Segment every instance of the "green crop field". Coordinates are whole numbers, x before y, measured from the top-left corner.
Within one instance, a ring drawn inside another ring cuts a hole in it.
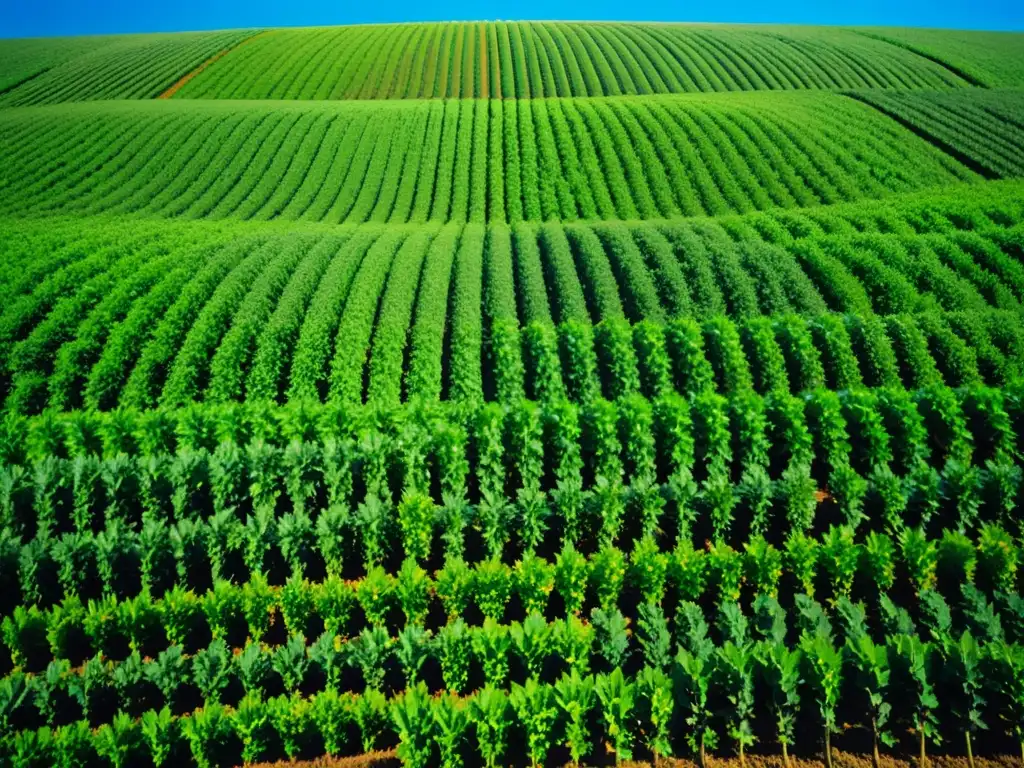
[[[456,22],[0,41],[0,766],[232,765],[301,760],[313,765],[485,766],[696,762],[847,765],[942,758],[985,768],[1024,757],[1024,34],[903,29],[558,22]]]

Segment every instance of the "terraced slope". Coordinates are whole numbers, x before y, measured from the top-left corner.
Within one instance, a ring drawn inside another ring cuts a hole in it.
[[[5,190],[0,213],[24,215],[124,213],[193,218],[277,219],[356,223],[664,218],[836,203],[977,178],[971,171],[871,107],[835,94],[730,95],[566,100],[388,102],[284,105],[177,102],[104,104],[0,112],[0,173]],[[1024,130],[1009,126],[999,131],[1024,138]]]

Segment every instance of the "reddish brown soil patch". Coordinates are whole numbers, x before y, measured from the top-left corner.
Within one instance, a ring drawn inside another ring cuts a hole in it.
[[[263,763],[251,765],[247,768],[399,768],[400,764],[393,750],[342,758],[321,758],[310,761]],[[619,763],[619,768],[696,768],[696,763],[690,760],[682,759],[662,758],[655,765],[649,762],[625,761]],[[834,768],[871,768],[871,756],[836,751],[833,756]],[[1012,756],[989,758],[975,758],[975,768],[1020,768],[1020,759]],[[747,754],[746,759],[747,768],[784,768],[781,755],[762,756]],[[966,757],[929,756],[928,768],[968,768]],[[883,755],[880,761],[881,768],[918,768],[917,760],[905,760]],[[739,768],[739,759],[708,757],[707,768]],[[790,756],[791,768],[823,768],[824,764],[822,759],[803,759]]]
[[[871,754],[856,754],[834,750],[833,761],[835,768],[872,768]],[[1019,768],[1021,759],[1011,756],[1002,756],[989,758],[975,757],[975,768]],[[747,768],[785,768],[781,754],[765,756],[747,754],[746,759]],[[929,755],[927,768],[967,768],[968,764],[966,757]],[[883,754],[880,759],[880,768],[918,768],[918,761],[891,757]],[[824,759],[803,759],[790,755],[791,768],[824,768]],[[696,762],[683,759],[660,759],[656,768],[696,768]],[[739,759],[709,757],[706,768],[739,768]],[[622,762],[619,768],[651,768],[652,764],[648,762]]]
[[[481,93],[477,94],[477,98],[485,99],[489,98],[489,71],[488,42],[486,24],[479,24],[480,65],[480,73]]]
[[[237,49],[243,45],[263,35],[267,34],[272,30],[265,30],[241,41],[235,45],[224,49],[208,59],[196,68],[182,77],[165,91],[155,98],[160,99],[169,99],[188,82],[210,65],[214,63],[228,53]]]
[[[401,765],[396,756],[395,750],[387,750],[353,756],[333,758],[323,757],[307,761],[284,761],[269,763],[248,764],[248,768],[390,768],[397,768]]]

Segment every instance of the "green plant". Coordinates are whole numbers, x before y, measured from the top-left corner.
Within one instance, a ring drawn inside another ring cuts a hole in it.
[[[404,562],[395,582],[395,593],[399,604],[406,618],[407,624],[419,625],[425,620],[429,607],[430,592],[432,585],[432,581],[427,574],[411,557]]]
[[[463,765],[462,751],[469,724],[468,706],[466,700],[450,693],[433,700],[434,737],[440,752],[440,765],[444,768],[456,768]]]
[[[796,744],[796,724],[800,706],[800,688],[802,684],[801,669],[803,662],[802,651],[798,648],[791,649],[785,645],[783,628],[782,637],[759,642],[754,652],[760,678],[769,696],[769,705],[775,724],[776,737],[782,749],[784,768],[790,767],[788,747]]]
[[[754,703],[754,683],[753,679],[754,659],[753,649],[749,643],[737,644],[730,640],[717,650],[717,656],[714,663],[715,672],[728,704],[728,711],[726,715],[726,727],[730,738],[735,742],[741,767],[745,765],[744,749],[753,745],[755,738],[752,726]]]
[[[630,651],[629,642],[629,621],[617,608],[609,611],[598,608],[594,608],[591,614],[591,619],[595,632],[595,646],[609,668],[619,667],[624,663]]]
[[[957,641],[948,643],[944,651],[947,663],[944,667],[953,695],[948,703],[955,721],[961,729],[965,740],[966,752],[969,765],[973,768],[974,764],[973,749],[973,737],[978,731],[987,729],[987,725],[982,718],[985,702],[983,695],[983,681],[981,669],[981,653],[977,642],[966,630]]]
[[[527,739],[527,750],[532,766],[543,765],[552,744],[553,729],[558,717],[553,688],[533,678],[529,678],[524,686],[513,683],[510,693],[509,699],[519,721],[526,733]]]
[[[278,673],[286,691],[297,690],[302,684],[309,662],[306,651],[305,637],[301,634],[292,634],[287,642],[277,647],[272,656],[272,667]]]
[[[516,563],[513,573],[515,589],[526,613],[538,612],[543,613],[547,606],[550,594],[554,584],[554,568],[546,560],[528,552]]]
[[[228,710],[218,703],[211,702],[193,712],[191,716],[183,720],[182,731],[190,744],[193,757],[200,768],[213,768],[218,765],[222,765],[235,733]]]
[[[512,574],[509,568],[498,559],[489,559],[479,563],[476,568],[473,580],[473,594],[478,606],[485,617],[500,621],[504,614],[506,605],[512,590]]]
[[[218,704],[221,694],[230,682],[231,666],[231,656],[227,645],[221,637],[211,641],[208,647],[199,651],[192,659],[192,673],[193,681],[198,688],[206,704]]]
[[[255,692],[249,692],[239,703],[232,715],[232,719],[235,731],[242,744],[241,758],[246,762],[256,762],[265,755],[269,747],[270,740],[271,718],[269,706],[263,702],[259,694]]]
[[[575,669],[570,674],[564,674],[555,684],[555,700],[565,719],[565,740],[573,763],[578,765],[581,759],[588,753],[590,745],[590,736],[588,724],[588,715],[594,704],[594,680],[592,676],[581,677]]]
[[[996,711],[1000,713],[1006,731],[1013,734],[1020,746],[1022,759],[1024,759],[1024,649],[1019,645],[1002,642],[994,642],[986,646],[985,654],[988,665],[986,677],[996,697]]]
[[[381,692],[368,687],[363,693],[354,699],[351,708],[352,716],[360,729],[361,739],[361,747],[364,752],[369,752],[375,749],[389,720],[387,700]]]
[[[250,640],[246,644],[240,653],[234,657],[236,673],[241,684],[246,693],[263,694],[272,666],[272,657],[270,653],[265,652],[261,645]]]
[[[831,735],[837,731],[836,714],[842,682],[842,657],[829,638],[820,633],[812,636],[806,634],[801,640],[801,648],[806,668],[806,678],[816,698],[820,722],[824,732],[824,751],[826,767],[832,768]]]
[[[566,613],[577,614],[581,611],[586,598],[586,592],[588,580],[588,571],[586,558],[574,548],[572,544],[567,541],[559,554],[555,564],[554,573],[554,588],[562,598]]]
[[[471,654],[471,634],[463,619],[458,619],[439,630],[436,640],[436,646],[446,688],[451,692],[459,693],[465,690],[468,683]]]
[[[413,685],[416,681],[423,664],[429,656],[432,639],[430,632],[417,625],[407,625],[398,635],[395,647],[395,655],[401,665],[408,685]]]
[[[691,751],[696,754],[699,768],[706,767],[706,750],[717,746],[717,734],[713,727],[714,714],[710,697],[713,671],[713,660],[710,643],[706,638],[691,650],[684,647],[679,648],[673,670],[673,687],[677,700],[677,707],[684,715],[684,720],[688,728],[686,739]]]
[[[173,704],[182,683],[187,679],[188,661],[183,654],[182,646],[170,646],[164,650],[154,659],[147,662],[144,667],[145,676],[160,692],[166,704]]]
[[[552,651],[552,628],[540,613],[530,613],[522,623],[514,622],[509,629],[509,634],[516,652],[522,657],[531,676],[537,679],[543,670],[546,659]]]
[[[469,699],[469,717],[475,728],[481,757],[488,768],[495,768],[503,758],[507,747],[507,730],[512,718],[508,718],[509,702],[508,695],[502,690],[488,684]]]
[[[930,643],[922,642],[917,635],[900,635],[896,639],[892,661],[892,689],[903,692],[909,699],[908,711],[912,714],[912,727],[920,744],[919,765],[926,765],[926,745],[929,740],[937,744],[943,742],[937,714],[940,700],[936,697],[933,664],[936,648]]]
[[[610,674],[597,676],[594,685],[596,695],[601,704],[601,711],[604,721],[607,735],[611,742],[617,761],[632,759],[633,735],[629,727],[635,705],[635,690],[633,684],[627,682],[620,668],[616,668]]]
[[[313,724],[311,700],[302,697],[298,691],[294,691],[290,696],[283,695],[270,700],[267,704],[271,721],[278,735],[287,757],[293,761],[302,753],[309,743]]]
[[[855,639],[847,637],[844,651],[853,669],[854,684],[864,700],[865,708],[869,716],[872,738],[872,766],[878,768],[880,760],[879,751],[879,741],[891,747],[895,742],[895,738],[888,727],[893,706],[889,700],[890,670],[886,646],[875,644],[867,634],[862,634]]]
[[[638,675],[635,682],[637,703],[640,716],[642,741],[654,756],[656,763],[661,756],[670,756],[672,752],[671,736],[674,707],[673,691],[671,678],[664,671],[645,666]]]
[[[606,545],[601,547],[590,559],[590,583],[596,594],[598,605],[605,610],[610,610],[615,608],[625,580],[626,570],[626,564],[625,557],[621,551],[613,546]]]
[[[385,663],[392,652],[392,642],[386,630],[381,626],[365,627],[359,635],[348,643],[348,653],[352,663],[360,669],[368,690],[380,690],[383,685],[386,671]]]
[[[329,686],[314,697],[311,716],[315,725],[319,731],[327,754],[333,757],[342,754],[347,746],[346,727],[353,719],[352,706],[353,698],[351,694],[345,693],[339,694],[335,688]]]
[[[368,572],[356,587],[356,597],[368,621],[375,626],[384,626],[394,599],[396,590],[395,579],[391,576],[380,566],[376,566]],[[284,604],[284,596],[282,592],[282,607]]]
[[[509,663],[508,652],[511,646],[512,640],[507,626],[499,624],[492,619],[485,619],[483,625],[471,631],[471,642],[473,651],[482,666],[485,679],[488,684],[500,687],[504,685],[509,672]]]
[[[435,590],[444,608],[449,621],[456,619],[464,614],[469,604],[474,582],[474,573],[461,558],[452,556],[447,559],[443,568],[435,573]]]

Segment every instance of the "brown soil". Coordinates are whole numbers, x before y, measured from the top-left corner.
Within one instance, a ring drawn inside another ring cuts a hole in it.
[[[263,763],[248,766],[250,768],[399,768],[400,764],[393,750],[342,758],[321,758],[310,761]],[[696,762],[684,759],[661,758],[655,765],[649,762],[625,761],[619,763],[619,768],[696,768]],[[871,756],[836,751],[832,754],[835,768],[872,768]],[[1021,760],[1012,756],[1004,756],[992,758],[975,757],[975,768],[1021,768]],[[749,754],[745,757],[747,768],[784,768],[781,755],[766,756]],[[967,768],[968,763],[965,757],[929,756],[928,768]],[[918,768],[917,761],[900,759],[882,755],[880,762],[881,768]],[[708,757],[707,768],[739,768],[739,759]],[[790,756],[791,768],[823,768],[823,759],[803,759]]]
[[[264,30],[241,41],[235,45],[224,49],[220,51],[205,61],[196,68],[185,75],[177,81],[157,97],[157,99],[169,99],[188,82],[210,65],[214,63],[228,53],[257,38],[269,33],[272,30]]]
[[[307,761],[282,761],[270,763],[264,763],[248,764],[247,768],[388,768],[398,768],[400,763],[396,756],[395,750],[373,752],[355,756],[333,758],[323,757]]]
[[[481,93],[476,95],[479,98],[485,99],[489,98],[488,42],[487,37],[486,24],[480,24],[479,29],[480,61],[479,65],[481,74]]]
[[[833,750],[833,763],[836,768],[872,768],[871,754],[856,754]],[[975,757],[975,768],[1021,768],[1020,759],[1012,756],[1003,756],[992,758]],[[766,755],[746,754],[746,768],[785,768],[781,755]],[[928,768],[968,768],[967,757],[947,756],[928,756]],[[918,768],[918,761],[894,758],[883,754],[879,762],[880,768]],[[655,768],[696,768],[696,762],[684,759],[660,759]],[[791,768],[824,768],[824,759],[803,759],[790,755]],[[708,757],[707,768],[739,768],[739,760],[733,757],[727,758]],[[652,764],[647,762],[624,762],[619,764],[623,768],[651,768]]]

